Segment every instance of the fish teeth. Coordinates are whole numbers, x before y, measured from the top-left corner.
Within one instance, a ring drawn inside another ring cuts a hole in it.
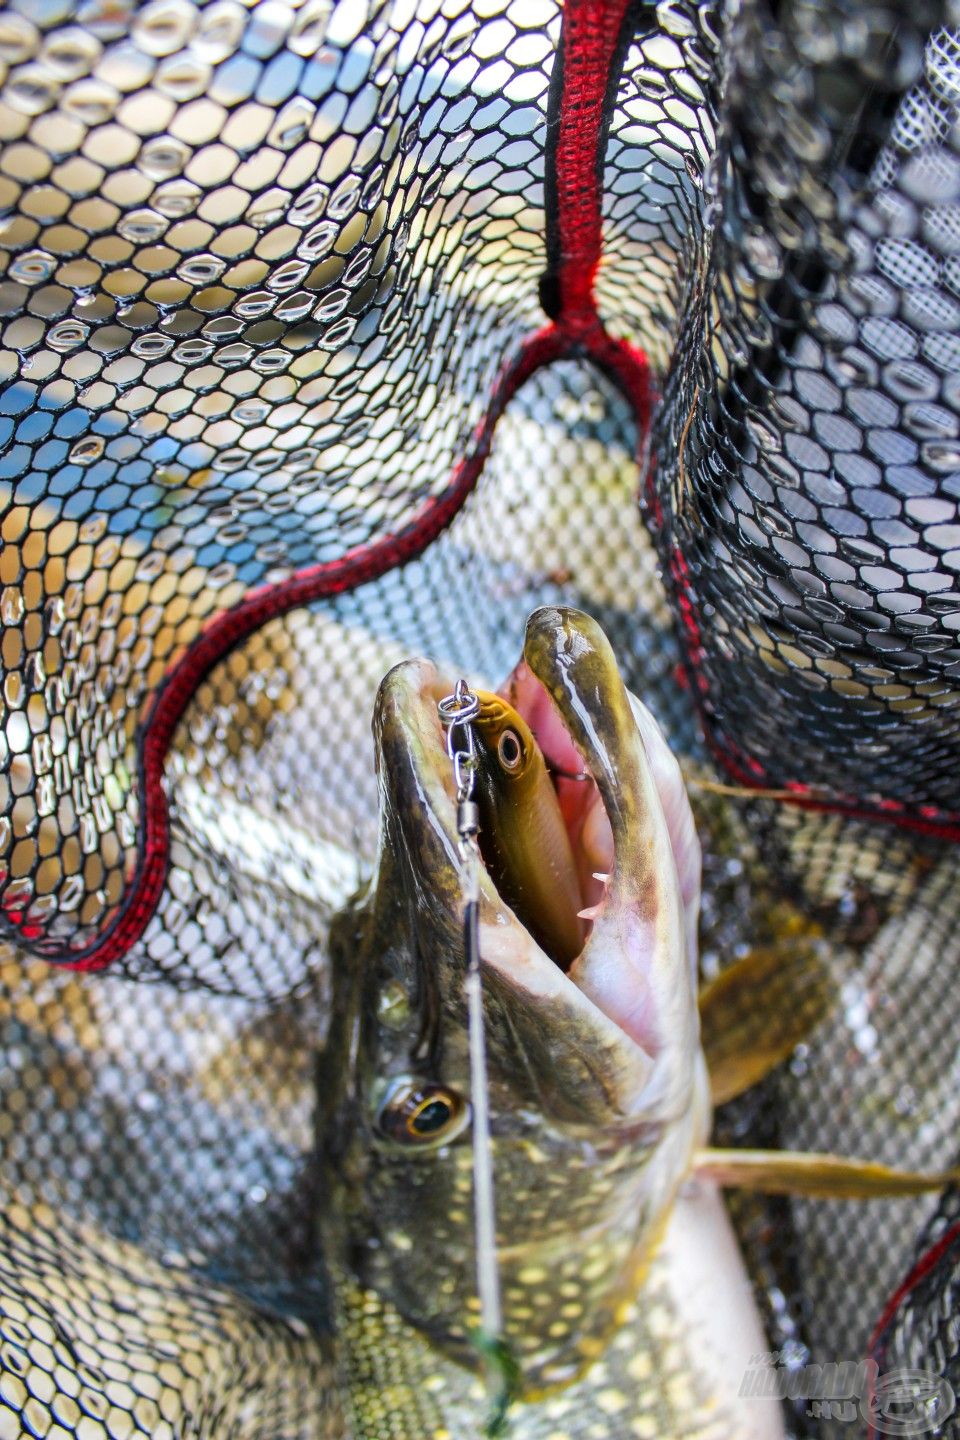
[[[601,883],[604,888],[604,896],[594,905],[577,912],[579,918],[589,921],[593,921],[597,915],[610,883],[611,879],[611,874],[606,872],[592,872],[593,878]]]

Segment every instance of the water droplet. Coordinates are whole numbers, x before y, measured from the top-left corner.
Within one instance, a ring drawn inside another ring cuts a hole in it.
[[[665,97],[671,92],[671,85],[667,74],[662,71],[647,67],[638,69],[632,73],[632,82],[643,96],[659,99]]]
[[[294,294],[286,297],[278,304],[275,313],[276,319],[286,323],[293,323],[302,318],[309,313],[314,304],[316,296],[313,292],[298,291]]]
[[[310,469],[316,463],[318,451],[312,447],[307,447],[290,453],[285,464],[285,469],[294,474]]]
[[[226,261],[210,254],[200,254],[191,257],[179,266],[176,273],[179,278],[189,284],[202,285],[211,284],[223,274],[226,268]]]
[[[369,271],[373,261],[373,251],[368,247],[364,247],[360,252],[356,254],[343,273],[342,280],[343,285],[350,288],[354,288],[361,283]]]
[[[289,223],[299,226],[307,226],[323,214],[329,197],[329,189],[318,182],[308,186],[293,202],[289,209],[287,216]]]
[[[231,473],[245,468],[249,460],[248,453],[236,447],[231,447],[221,452],[215,459],[213,463],[213,468],[224,473]]]
[[[936,376],[924,365],[911,361],[893,361],[883,369],[883,378],[886,386],[894,397],[906,401],[931,400],[938,395],[938,385]]]
[[[292,353],[282,350],[268,350],[256,356],[252,362],[252,368],[261,374],[273,374],[281,372],[289,366],[293,359]]]
[[[669,34],[682,38],[687,38],[696,35],[696,25],[684,5],[676,0],[660,0],[656,7],[656,15],[658,28]]]
[[[24,67],[12,72],[3,91],[3,99],[14,109],[30,115],[41,114],[57,103],[61,92],[61,83],[51,71],[37,64]]]
[[[870,386],[876,385],[879,375],[878,367],[871,357],[860,351],[852,349],[846,349],[838,355],[827,355],[826,368],[834,378],[851,385]]]
[[[307,4],[300,10],[290,32],[288,43],[289,50],[302,57],[311,57],[325,43],[330,16],[333,8],[332,0],[308,0]]]
[[[44,612],[46,633],[50,636],[56,637],[61,631],[66,619],[65,605],[62,596],[53,596],[45,603]]]
[[[102,50],[100,42],[88,32],[76,26],[71,26],[50,34],[43,45],[42,59],[61,80],[73,81],[89,74],[96,64]]]
[[[105,449],[105,440],[101,437],[93,435],[88,435],[75,442],[69,453],[69,461],[77,465],[88,466],[100,459]]]
[[[78,81],[67,90],[61,102],[61,108],[67,113],[89,127],[105,124],[111,119],[120,101],[120,94],[112,86],[94,78]]]
[[[955,441],[929,441],[921,446],[921,458],[924,464],[937,473],[949,473],[960,469],[960,444]]]
[[[683,161],[686,172],[691,181],[697,190],[702,189],[703,179],[700,165],[696,157],[692,153],[688,152],[684,157]]]
[[[200,188],[191,182],[184,180],[177,180],[162,186],[152,196],[152,207],[165,216],[171,219],[180,218],[193,212],[202,195]]]
[[[958,417],[954,412],[941,406],[921,403],[912,403],[904,406],[903,417],[904,428],[919,439],[956,439],[958,431]]]
[[[317,320],[321,322],[332,321],[342,314],[351,299],[350,292],[342,288],[338,288],[328,292],[321,300],[314,313]]]
[[[143,556],[136,569],[135,578],[142,580],[151,581],[158,578],[164,571],[166,567],[166,557],[162,551],[153,551]]]
[[[378,166],[365,182],[361,195],[360,202],[364,209],[374,209],[379,203],[382,197],[385,181],[384,166]],[[462,141],[464,145],[468,144],[471,137],[467,135],[453,137],[458,145]]]
[[[211,76],[210,67],[188,55],[178,56],[166,61],[159,67],[154,80],[155,88],[182,104],[203,94],[209,84]]]
[[[222,315],[207,323],[202,329],[201,334],[211,340],[220,341],[228,339],[241,333],[244,329],[243,322],[234,315]]]
[[[184,0],[154,0],[135,14],[132,26],[132,36],[139,48],[149,54],[157,56],[169,55],[184,47],[190,38],[196,22],[196,11]]]
[[[139,358],[150,360],[156,360],[169,353],[174,343],[171,337],[165,336],[157,332],[149,332],[137,337],[131,345],[131,352]]]
[[[207,359],[213,352],[214,347],[212,343],[201,339],[191,338],[181,343],[173,352],[173,359],[186,364],[195,364]]]
[[[4,589],[0,598],[0,615],[6,625],[18,625],[22,620],[24,613],[24,602],[22,590],[18,587],[10,586]]]
[[[306,262],[295,260],[287,262],[276,269],[267,280],[267,287],[273,292],[283,292],[291,290],[298,286],[306,277],[310,268]]]
[[[291,480],[288,486],[288,491],[291,495],[298,496],[312,493],[316,489],[321,487],[324,481],[324,477],[313,470],[309,470],[305,474],[297,474],[295,478]]]
[[[278,224],[283,218],[290,203],[291,198],[288,192],[275,188],[253,199],[246,212],[245,219],[255,228],[264,230]]]
[[[929,597],[925,606],[932,614],[941,615],[953,615],[960,612],[960,594],[956,593]]]
[[[33,250],[24,253],[16,258],[9,267],[8,275],[19,283],[31,286],[45,282],[53,275],[57,262],[53,256],[42,250]]]
[[[9,11],[0,13],[0,60],[11,66],[18,65],[30,59],[36,53],[39,43],[39,34],[35,26],[25,17]]]
[[[259,400],[247,400],[234,407],[233,416],[238,423],[246,425],[260,423],[269,413],[270,407],[267,402]]]
[[[150,178],[159,181],[180,175],[190,158],[191,152],[187,145],[170,135],[164,135],[148,141],[141,150],[137,162],[138,168]]]
[[[308,100],[298,96],[288,102],[280,111],[268,134],[266,143],[273,148],[283,151],[291,150],[305,138],[316,115],[316,106]]]
[[[129,32],[130,22],[135,0],[83,0],[75,14],[78,24],[102,41],[124,38]]]
[[[328,212],[335,219],[344,219],[350,216],[356,208],[359,200],[360,182],[357,177],[351,175],[341,182],[329,201]]]
[[[220,348],[216,352],[215,359],[217,364],[227,369],[233,369],[238,368],[248,363],[254,353],[253,347],[244,343],[237,342]]]
[[[95,544],[107,533],[108,521],[106,514],[98,513],[87,518],[80,527],[79,534],[80,542],[86,544]],[[106,443],[101,441],[101,447]],[[100,564],[104,563],[101,559]]]
[[[67,879],[60,892],[59,905],[61,911],[71,911],[76,909],[84,897],[85,887],[81,875],[73,875]]]
[[[356,326],[356,320],[352,317],[346,317],[330,327],[316,343],[318,348],[327,351],[336,351],[350,339]]]
[[[252,470],[262,474],[274,472],[280,468],[284,458],[282,452],[273,447],[258,452],[251,457],[249,463]],[[253,496],[256,506],[262,503],[259,496]]]
[[[339,235],[339,226],[326,221],[317,226],[306,235],[297,252],[299,256],[308,261],[314,261],[321,258],[328,253]]]
[[[161,237],[168,227],[168,219],[154,210],[146,208],[129,212],[117,224],[117,232],[124,238],[136,244],[148,243]]]
[[[255,319],[267,314],[277,302],[277,297],[266,291],[251,292],[239,300],[234,306],[234,313],[245,319]]]
[[[231,562],[225,561],[213,567],[207,574],[206,582],[209,587],[215,590],[223,587],[235,578],[236,568]]]
[[[71,350],[84,343],[90,332],[90,327],[79,321],[66,319],[53,326],[48,333],[46,343],[53,349],[61,353]]]
[[[193,42],[193,49],[206,60],[215,64],[229,57],[238,47],[243,36],[246,20],[244,8],[230,0],[219,0],[201,12],[198,29]]]
[[[781,248],[772,235],[762,229],[753,229],[744,238],[743,247],[749,265],[754,274],[761,279],[777,279],[783,271],[783,254]]]

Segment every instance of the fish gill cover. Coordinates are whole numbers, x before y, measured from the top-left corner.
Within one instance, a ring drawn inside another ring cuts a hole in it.
[[[726,1138],[940,1166],[955,1158],[957,1021],[948,1002],[957,971],[960,708],[960,40],[949,4],[627,2],[594,0],[439,3],[27,0],[1,10],[0,557],[0,913],[3,925],[1,1179],[8,1191],[1,1403],[55,1415],[69,1433],[82,1411],[110,1432],[110,1406],[152,1434],[202,1413],[201,1434],[236,1434],[248,1383],[268,1396],[251,1434],[325,1434],[324,1401],[302,1389],[323,1366],[296,1324],[322,1325],[326,1291],[311,1251],[311,1052],[326,1024],[328,925],[373,863],[377,809],[369,721],[380,676],[410,653],[498,682],[515,661],[530,609],[572,601],[603,621],[625,674],[699,775],[784,793],[793,801],[698,796],[706,856],[702,965],[707,976],[748,947],[798,943],[813,926],[841,996],[835,1015],[774,1079],[719,1113]],[[845,1202],[749,1201],[736,1216],[772,1346],[829,1359],[859,1358],[909,1272],[930,1202],[902,1201],[867,1211]],[[89,1351],[84,1403],[52,1400],[59,1345]],[[155,1379],[178,1327],[192,1335],[174,1381]],[[155,1335],[138,1330],[127,1282],[139,1267]],[[97,1331],[128,1354],[120,1380],[106,1370]],[[73,1320],[56,1310],[64,1270],[74,1278]],[[274,1328],[234,1291],[289,1317]]]

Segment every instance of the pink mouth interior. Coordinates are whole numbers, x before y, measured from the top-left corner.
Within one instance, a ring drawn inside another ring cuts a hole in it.
[[[597,874],[611,876],[615,864],[613,833],[599,792],[549,695],[522,659],[501,689],[501,694],[519,713],[533,732],[551,775],[577,867],[580,892],[578,909],[589,910],[601,903],[607,890],[606,882],[595,878]],[[587,935],[590,928],[590,916],[587,920]]]

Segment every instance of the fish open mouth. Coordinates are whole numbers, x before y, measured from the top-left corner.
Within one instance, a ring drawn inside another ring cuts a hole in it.
[[[610,645],[597,623],[578,611],[544,608],[529,619],[522,658],[500,692],[530,728],[543,756],[574,859],[575,875],[563,893],[558,886],[551,902],[566,908],[580,929],[581,946],[564,959],[530,934],[515,903],[510,921],[526,930],[526,949],[488,925],[481,946],[485,960],[535,998],[560,995],[569,982],[650,1059],[658,1056],[668,1036],[686,1032],[693,1003],[700,852],[679,768],[651,715],[626,694]],[[544,974],[544,954],[549,959],[559,987]]]
[[[524,659],[516,666],[500,692],[527,723],[542,753],[575,865],[574,883],[553,885],[551,899],[557,908],[569,912],[568,920],[578,921],[584,949],[614,874],[616,858],[613,830],[598,786],[554,702]],[[545,945],[549,957],[568,971],[571,962]]]

